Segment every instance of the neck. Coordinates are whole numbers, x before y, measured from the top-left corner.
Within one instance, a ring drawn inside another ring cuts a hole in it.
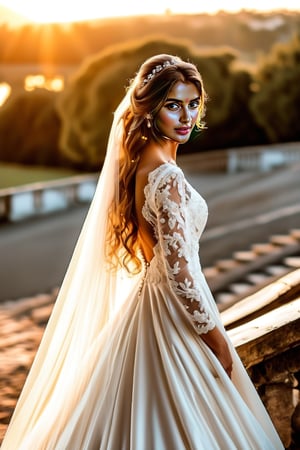
[[[167,162],[176,163],[177,149],[179,144],[177,142],[170,140],[161,143],[157,143],[153,141],[144,147],[141,158],[144,162],[149,161],[153,161],[152,162],[156,161],[158,163]]]
[[[166,140],[160,148],[161,151],[160,152],[162,156],[163,157],[169,162],[176,162],[177,153],[178,145],[180,145],[176,142],[170,139]]]

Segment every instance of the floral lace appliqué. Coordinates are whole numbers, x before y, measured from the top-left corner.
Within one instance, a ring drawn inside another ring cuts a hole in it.
[[[191,192],[180,168],[173,167],[161,174],[157,173],[155,178],[149,176],[149,184],[145,187],[146,203],[143,209],[144,218],[152,225],[163,264],[166,270],[168,280],[171,288],[185,308],[198,334],[205,333],[214,328],[215,324],[206,310],[194,278],[198,266],[195,262],[195,258],[199,258],[198,253],[195,249],[195,235],[198,231],[193,219]]]

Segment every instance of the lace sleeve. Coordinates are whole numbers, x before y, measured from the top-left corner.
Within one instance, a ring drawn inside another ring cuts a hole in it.
[[[157,220],[157,239],[162,249],[170,286],[185,308],[189,315],[198,334],[206,333],[215,327],[215,324],[211,318],[203,305],[199,290],[195,285],[193,277],[191,273],[190,262],[193,242],[189,228],[187,203],[189,199],[189,195],[183,174],[179,173],[173,173],[165,178],[157,187],[155,199]]]

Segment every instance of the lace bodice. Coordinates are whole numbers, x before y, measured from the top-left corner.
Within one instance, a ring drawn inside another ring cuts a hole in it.
[[[180,168],[170,163],[164,163],[149,174],[148,183],[145,188],[145,202],[142,212],[144,217],[152,226],[157,243],[154,250],[155,258],[158,258],[160,267],[165,269],[165,273],[171,288],[185,308],[194,326],[199,334],[205,333],[214,328],[215,324],[209,315],[201,298],[199,282],[200,267],[199,256],[199,239],[207,220],[207,206],[204,200],[187,182]]]

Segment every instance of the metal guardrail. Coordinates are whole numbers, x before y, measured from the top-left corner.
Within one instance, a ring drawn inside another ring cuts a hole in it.
[[[36,182],[14,187],[0,189],[0,221],[9,221],[12,219],[13,203],[14,198],[17,196],[28,193],[32,195],[33,199],[33,210],[31,215],[35,215],[41,213],[43,209],[43,195],[45,192],[53,190],[62,192],[66,199],[66,203],[68,206],[85,201],[81,199],[79,191],[81,186],[88,183],[97,184],[98,174],[87,174],[77,175],[64,178],[40,182]]]

